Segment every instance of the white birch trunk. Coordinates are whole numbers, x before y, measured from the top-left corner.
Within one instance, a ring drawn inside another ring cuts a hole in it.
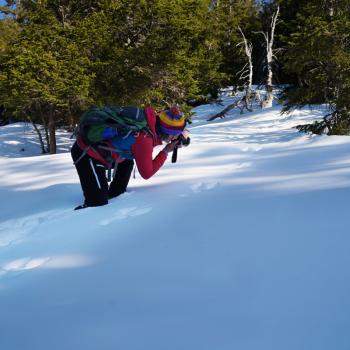
[[[248,111],[252,111],[251,107],[250,107],[252,95],[253,72],[252,53],[252,48],[253,50],[252,44],[248,42],[241,28],[239,26],[238,28],[243,38],[243,42],[245,49],[245,53],[248,59],[248,62],[243,69],[243,71],[240,77],[240,79],[244,79],[248,78],[247,82],[245,85],[245,95],[243,99],[241,100],[243,101],[245,106],[243,107],[242,112],[244,108],[245,107]],[[249,67],[246,69],[247,65]]]
[[[279,6],[276,11],[272,17],[271,25],[271,29],[270,38],[268,33],[264,33],[265,38],[266,42],[267,52],[266,56],[267,62],[267,67],[266,88],[266,98],[262,104],[262,108],[272,107],[273,97],[273,72],[272,67],[274,55],[273,48],[275,29],[279,12]]]
[[[247,41],[245,37],[243,32],[240,27],[238,27],[239,31],[240,31],[243,38],[243,42],[245,47],[245,53],[248,59],[248,68],[249,72],[247,76],[248,78],[248,82],[246,88],[246,92],[250,94],[251,90],[252,90],[253,74],[252,52],[252,44]],[[243,75],[245,72],[244,70]]]

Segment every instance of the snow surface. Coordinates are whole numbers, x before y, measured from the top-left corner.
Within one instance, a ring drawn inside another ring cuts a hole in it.
[[[292,126],[320,118],[326,111],[321,107],[299,110],[288,116],[280,114],[280,106],[241,115],[235,110],[226,118],[207,123],[206,118],[224,107],[216,105],[196,107],[197,113],[191,128],[192,145],[179,150],[177,164],[167,163],[152,179],[145,181],[139,175],[130,181],[129,192],[113,200],[107,206],[76,211],[71,209],[82,203],[81,189],[69,152],[70,136],[62,132],[59,137],[59,155],[41,155],[32,128],[22,123],[0,127],[0,350],[7,350],[185,350],[302,350],[348,350],[350,346],[350,266],[348,217],[350,189],[350,136],[314,136],[298,133]],[[224,106],[231,101],[226,96]]]

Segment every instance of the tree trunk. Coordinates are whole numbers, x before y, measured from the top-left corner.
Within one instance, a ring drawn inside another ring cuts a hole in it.
[[[39,110],[41,119],[45,134],[46,146],[47,153],[49,151],[50,147],[50,141],[48,129],[48,125],[47,121],[46,121],[43,113],[41,107]]]
[[[248,78],[248,82],[246,83],[245,84],[245,95],[243,99],[245,108],[250,112],[252,112],[251,102],[252,94],[253,72],[252,52],[253,48],[252,44],[248,42],[241,28],[239,26],[238,28],[243,38],[243,42],[245,49],[245,53],[248,59],[248,63],[247,64],[243,69],[240,79],[244,79]],[[245,68],[248,64],[248,74],[246,69]],[[242,113],[244,108],[243,106]]]
[[[33,126],[35,130],[37,133],[39,140],[41,148],[43,154],[47,153],[43,140],[41,133],[39,129],[32,119],[27,115],[26,116],[26,117],[30,122]]]
[[[50,154],[56,154],[57,149],[56,142],[56,136],[55,131],[56,131],[54,115],[52,106],[49,111],[49,122],[48,126],[49,132],[50,146],[49,150]]]
[[[272,63],[272,52],[271,55],[267,55],[268,60],[267,64],[268,74],[267,72],[266,89],[266,98],[263,102],[262,106],[263,108],[272,107],[273,97],[273,87],[272,82],[273,78]]]
[[[272,66],[274,54],[273,47],[275,31],[277,20],[279,13],[279,5],[276,11],[272,17],[270,37],[268,33],[265,34],[266,46],[267,52],[266,56],[267,62],[267,66],[266,89],[266,98],[262,104],[262,108],[272,107],[273,97],[273,73]]]

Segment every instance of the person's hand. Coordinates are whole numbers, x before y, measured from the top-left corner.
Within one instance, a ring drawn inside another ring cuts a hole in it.
[[[179,147],[179,141],[177,140],[173,140],[172,142],[167,144],[163,149],[163,151],[167,154],[171,152],[173,152],[173,150],[177,147]]]
[[[191,132],[187,129],[184,129],[182,133],[182,136],[186,139],[189,137],[190,133]]]

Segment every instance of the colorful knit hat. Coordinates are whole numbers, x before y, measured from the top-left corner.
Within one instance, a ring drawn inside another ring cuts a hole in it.
[[[169,109],[161,112],[158,114],[159,124],[160,131],[164,134],[171,135],[177,135],[181,134],[185,127],[186,123],[184,116],[181,112],[177,106],[174,106]]]

